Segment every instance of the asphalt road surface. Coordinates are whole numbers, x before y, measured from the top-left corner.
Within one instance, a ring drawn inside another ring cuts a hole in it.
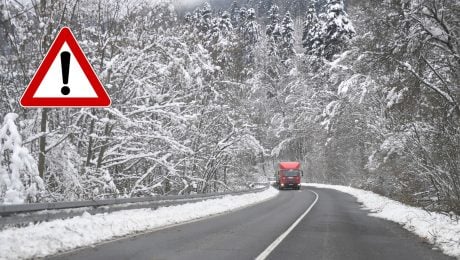
[[[280,191],[279,196],[265,202],[230,213],[167,228],[136,236],[98,245],[91,248],[86,248],[57,256],[51,259],[152,259],[185,259],[189,260],[226,259],[254,259],[258,257],[269,259],[350,259],[354,260],[363,259],[369,260],[388,259],[412,259],[416,260],[429,259],[453,259],[446,256],[418,237],[405,230],[397,224],[380,219],[367,216],[367,211],[360,209],[360,204],[350,195],[333,190],[304,187],[299,191],[293,190]],[[298,223],[290,233],[285,232],[297,221]],[[281,242],[279,238],[284,233],[285,237]],[[310,209],[305,216],[306,209]],[[312,206],[318,196],[316,203]]]

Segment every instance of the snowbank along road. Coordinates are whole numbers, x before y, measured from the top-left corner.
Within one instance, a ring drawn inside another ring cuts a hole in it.
[[[303,187],[300,191],[289,190],[280,192],[274,199],[227,214],[217,216],[186,224],[177,225],[136,236],[114,241],[56,256],[51,259],[256,259],[405,259],[454,259],[442,254],[439,250],[433,250],[433,246],[396,224],[385,220],[368,216],[368,212],[363,209],[353,196],[333,190],[308,187]]]

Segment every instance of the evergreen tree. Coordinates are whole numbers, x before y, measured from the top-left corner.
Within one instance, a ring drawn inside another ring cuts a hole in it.
[[[190,12],[187,12],[184,16],[184,23],[187,25],[191,25],[193,22],[193,18]]]
[[[212,12],[210,4],[206,2],[203,5],[198,11],[199,16],[198,27],[201,32],[205,33],[209,31],[212,27]]]
[[[322,56],[323,48],[322,27],[321,20],[318,18],[314,1],[310,6],[306,14],[306,19],[304,23],[303,33],[302,40],[302,45],[305,50],[306,55],[313,55]]]
[[[247,19],[247,12],[248,10],[244,7],[242,7],[239,9],[238,22],[240,32],[242,31]]]
[[[266,14],[273,6],[274,5],[273,0],[262,0],[264,1],[259,1],[257,8],[258,12],[259,15]]]
[[[259,33],[259,25],[256,20],[255,9],[251,8],[247,10],[246,15],[246,20],[244,24],[243,35],[244,40],[247,44],[254,45],[257,41],[258,43]]]
[[[216,65],[223,66],[225,62],[231,58],[227,56],[227,51],[226,49],[231,47],[232,43],[230,39],[233,31],[233,27],[230,20],[230,14],[226,11],[224,11],[220,18],[216,18],[212,20],[212,28],[209,33],[205,42],[205,46],[208,50],[213,60]]]
[[[243,62],[245,65],[254,63],[254,48],[256,44],[259,40],[259,25],[256,20],[255,9],[251,8],[244,13],[240,12],[240,17],[244,17],[244,22],[239,29],[239,36],[241,37],[240,48],[242,52]],[[244,10],[243,8],[240,10]]]
[[[270,9],[268,13],[269,13],[269,23],[267,26],[266,31],[267,39],[269,47],[269,55],[278,55],[278,46],[277,46],[280,40],[281,36],[279,21],[279,9],[277,5],[273,5]]]
[[[291,17],[290,12],[286,12],[286,13],[281,26],[281,31],[282,41],[280,51],[282,60],[285,61],[295,54],[294,45],[294,36],[293,34],[294,30],[293,25],[293,21]]]
[[[233,27],[236,27],[238,25],[239,15],[239,9],[238,5],[236,1],[233,1],[230,8],[230,20],[232,24]]]
[[[224,11],[221,16],[220,20],[219,21],[219,28],[224,35],[226,35],[230,33],[233,29],[233,25],[231,21],[231,15],[226,11]]]
[[[331,60],[335,54],[341,53],[347,46],[349,39],[351,39],[355,33],[355,31],[351,22],[348,18],[348,16],[344,9],[344,5],[343,0],[329,0],[326,20],[327,19],[324,30],[324,57],[329,60]]]

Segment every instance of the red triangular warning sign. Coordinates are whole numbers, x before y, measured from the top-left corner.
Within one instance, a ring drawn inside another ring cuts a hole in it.
[[[111,103],[109,96],[96,75],[71,31],[68,27],[64,27],[58,34],[45,57],[24,93],[19,103],[24,107],[108,107]]]

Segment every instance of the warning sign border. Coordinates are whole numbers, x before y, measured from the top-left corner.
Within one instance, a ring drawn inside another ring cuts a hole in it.
[[[74,36],[69,27],[63,27],[58,34],[48,51],[28,86],[22,96],[20,102],[21,106],[26,107],[109,107],[111,104],[111,99],[99,80],[96,74]],[[34,97],[35,92],[36,92],[55,59],[56,59],[64,43],[67,43],[73,55],[96,93],[97,97]]]

